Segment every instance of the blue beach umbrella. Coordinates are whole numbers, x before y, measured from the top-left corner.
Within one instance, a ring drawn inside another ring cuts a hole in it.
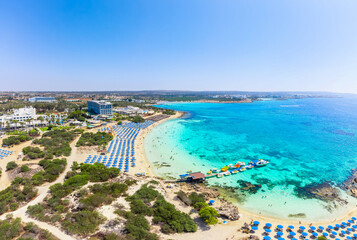
[[[269,228],[265,229],[266,234],[267,233],[270,233],[271,231],[271,229],[267,229]]]
[[[291,237],[292,236],[295,236],[297,234],[294,232],[290,232]]]
[[[342,225],[346,226],[348,224],[346,222],[342,222]]]
[[[280,237],[279,236],[278,240],[286,240],[284,238]]]
[[[300,226],[299,228],[300,230],[304,230],[307,229],[303,226]]]
[[[353,225],[352,228],[357,229],[357,226],[355,225]]]
[[[357,219],[356,217],[355,217],[350,218],[354,221],[356,221]]]
[[[336,235],[338,234],[334,231],[332,231],[331,234]]]
[[[277,228],[282,229],[284,227],[281,225],[277,225]]]
[[[250,228],[255,231],[258,230],[258,227],[254,226]]]
[[[354,237],[357,238],[357,234],[353,234]]]
[[[352,228],[348,228],[346,229],[350,232],[353,231]]]
[[[284,233],[280,231],[278,232],[277,233],[278,236],[282,236],[283,234]]]
[[[294,229],[294,226],[293,225],[289,225],[288,228],[290,229]]]
[[[335,224],[336,229],[337,228],[340,228],[340,225],[339,224]]]
[[[333,229],[333,226],[329,225],[328,226],[329,229]]]
[[[295,238],[291,238],[291,240],[298,240]]]
[[[261,223],[258,221],[254,221],[253,224],[255,225],[259,225]]]
[[[264,236],[263,239],[266,240],[270,240],[272,239],[268,236]]]
[[[352,238],[353,237],[347,236],[346,238],[351,240]]]
[[[306,232],[302,232],[302,236],[306,237],[308,234]]]
[[[348,220],[349,223],[353,223],[353,221],[352,220]]]
[[[315,237],[319,236],[318,235],[318,233],[314,232],[311,234]]]
[[[344,236],[346,233],[346,232],[342,230],[341,232]]]
[[[313,231],[317,230],[316,229],[316,227],[312,226],[309,228]]]
[[[271,223],[266,223],[265,226],[270,228],[272,225]]]
[[[323,236],[328,237],[328,233],[325,232],[321,234],[323,234]]]
[[[324,230],[324,227],[321,226],[317,227],[321,230]]]

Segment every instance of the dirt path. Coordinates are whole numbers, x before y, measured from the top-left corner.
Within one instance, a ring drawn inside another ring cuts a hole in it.
[[[52,233],[55,236],[60,239],[69,240],[75,240],[77,239],[69,235],[68,235],[58,228],[49,224],[44,222],[38,221],[32,218],[30,218],[26,212],[28,207],[35,205],[42,202],[49,192],[49,187],[57,183],[63,183],[66,173],[70,170],[73,163],[81,154],[78,154],[75,145],[79,139],[78,136],[71,144],[72,152],[71,156],[67,158],[67,164],[65,169],[61,175],[52,183],[46,183],[39,187],[38,188],[38,196],[33,200],[27,204],[20,208],[14,211],[9,213],[13,215],[13,217],[20,217],[23,222],[33,222],[41,228],[46,229]],[[7,214],[3,214],[5,215],[0,216],[0,219],[5,219]],[[13,156],[17,157],[17,153],[15,156],[13,153],[12,157]]]
[[[10,155],[0,160],[0,168],[2,169],[2,173],[0,179],[0,191],[5,189],[11,185],[11,183],[9,179],[8,174],[6,171],[6,166],[8,162],[13,161],[17,163],[19,163],[19,161],[17,159],[19,153],[23,151],[22,150],[23,148],[31,145],[32,141],[28,141],[15,146],[9,149],[7,148],[3,148],[6,150],[13,151],[12,155]],[[1,146],[2,144],[2,139],[0,145]]]

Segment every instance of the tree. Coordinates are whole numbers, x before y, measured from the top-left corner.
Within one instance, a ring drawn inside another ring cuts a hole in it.
[[[209,225],[213,225],[217,223],[218,221],[216,217],[218,216],[218,213],[214,208],[210,207],[204,207],[206,208],[202,208],[199,212],[200,217]]]
[[[14,169],[18,166],[14,161],[10,161],[10,163],[9,161],[6,167],[7,172],[8,171]]]

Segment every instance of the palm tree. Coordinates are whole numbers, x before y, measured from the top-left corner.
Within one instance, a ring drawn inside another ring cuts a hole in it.
[[[45,119],[41,116],[37,118],[40,122],[41,124],[42,126],[42,124],[44,120]]]

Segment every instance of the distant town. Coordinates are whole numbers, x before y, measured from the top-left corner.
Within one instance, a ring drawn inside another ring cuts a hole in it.
[[[330,97],[339,97],[342,95],[332,93],[298,92],[201,92],[179,91],[140,91],[136,92],[4,92],[0,93],[0,132],[3,134],[10,131],[38,127],[46,127],[50,125],[62,125],[94,127],[100,125],[102,121],[113,121],[138,116],[142,117],[153,115],[157,109],[153,105],[171,101],[194,102],[248,102],[264,100],[281,100],[295,98]]]

